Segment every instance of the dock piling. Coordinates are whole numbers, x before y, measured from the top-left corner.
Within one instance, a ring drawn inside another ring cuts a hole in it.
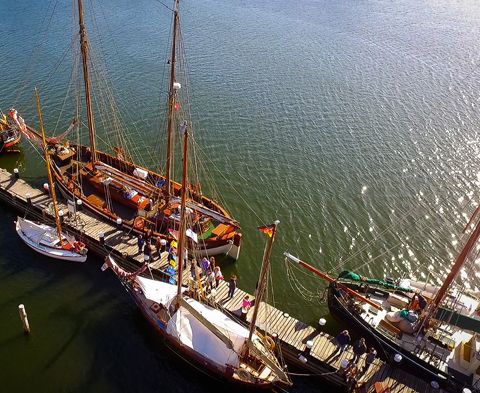
[[[19,311],[19,315],[22,322],[23,328],[25,333],[29,334],[30,332],[30,328],[25,307],[22,303],[18,307]]]

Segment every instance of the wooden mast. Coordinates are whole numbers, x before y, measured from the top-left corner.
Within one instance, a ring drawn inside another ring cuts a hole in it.
[[[82,57],[83,71],[85,91],[85,98],[87,113],[87,121],[88,125],[91,155],[91,161],[94,165],[96,161],[96,149],[95,128],[92,107],[90,86],[88,66],[88,54],[89,52],[87,35],[84,24],[83,4],[82,0],[78,0],[79,23],[80,29],[80,42]]]
[[[177,307],[182,297],[182,282],[183,270],[185,247],[186,218],[186,214],[187,172],[188,148],[188,139],[189,135],[188,131],[188,127],[185,127],[184,133],[183,152],[182,182],[181,195],[181,202],[180,221],[178,241],[177,278]]]
[[[270,262],[270,257],[273,244],[275,237],[276,232],[276,228],[279,223],[278,219],[277,221],[267,227],[271,229],[265,249],[258,283],[257,288],[255,292],[255,301],[252,318],[250,324],[249,331],[248,342],[251,342],[252,336],[254,331],[259,308],[266,286],[266,276],[269,268]]]
[[[47,171],[51,197],[54,211],[57,233],[59,240],[60,247],[63,245],[61,223],[59,217],[55,191],[55,185],[52,177],[50,163],[50,157],[48,152],[45,134],[44,130],[43,119],[41,111],[38,91],[35,87],[35,94],[37,110],[39,121],[39,125],[42,137],[42,141]]]
[[[166,172],[165,176],[166,180],[166,185],[164,193],[166,205],[168,204],[171,194],[171,171],[173,160],[173,139],[174,117],[176,90],[175,80],[176,78],[176,49],[177,33],[179,21],[179,16],[178,12],[179,6],[179,0],[176,0],[175,5],[173,25],[173,37],[170,64],[170,78],[167,119],[167,149]]]
[[[453,281],[457,276],[460,270],[464,264],[471,251],[475,245],[480,235],[480,220],[478,220],[474,229],[470,235],[465,245],[456,259],[454,264],[451,269],[447,277],[443,283],[441,287],[437,293],[433,301],[433,310],[437,308],[443,300],[449,288]]]
[[[383,308],[376,303],[363,296],[358,292],[339,282],[335,279],[331,277],[327,274],[322,272],[319,270],[296,257],[295,257],[287,252],[284,252],[284,255],[290,260],[297,263],[301,266],[312,272],[323,279],[331,283],[336,283],[337,287],[343,290],[362,301],[379,310]]]

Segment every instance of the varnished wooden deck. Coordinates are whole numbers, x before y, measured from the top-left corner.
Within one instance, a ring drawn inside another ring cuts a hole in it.
[[[346,390],[347,385],[341,370],[341,360],[354,357],[351,349],[333,360],[325,361],[335,348],[332,337],[294,318],[273,306],[262,302],[257,319],[257,327],[275,337],[278,349],[289,363],[302,369],[312,375],[318,376],[336,386],[335,391]],[[60,203],[60,207],[64,213],[64,229],[72,233],[86,244],[90,251],[102,257],[112,253],[120,265],[131,270],[135,269],[143,263],[144,257],[138,250],[136,236],[113,225],[102,221],[86,210],[79,211],[73,216],[69,216],[67,206]],[[6,170],[0,168],[0,199],[17,209],[21,215],[27,215],[53,223],[53,217],[48,207],[51,199],[44,191],[31,186],[22,179],[17,179]],[[440,392],[441,390],[432,388],[430,384],[404,372],[376,359],[369,369],[359,380],[359,386],[356,390],[360,392],[387,392],[381,389],[389,388],[391,392],[405,393],[416,392]],[[247,293],[237,287],[233,299],[228,298],[228,284],[222,280],[214,295],[204,294],[207,300],[229,313],[240,317],[242,300]],[[149,265],[152,272],[161,275],[168,265],[166,252],[159,256],[154,253],[154,259]],[[182,278],[186,286],[191,278],[190,266],[187,266]],[[311,350],[307,350],[306,344],[310,339],[314,342]],[[99,243],[99,236],[103,232],[105,243]],[[365,355],[359,360],[359,366],[363,368]],[[251,319],[253,309],[247,314],[247,321]],[[31,204],[27,203],[27,195],[30,196]]]

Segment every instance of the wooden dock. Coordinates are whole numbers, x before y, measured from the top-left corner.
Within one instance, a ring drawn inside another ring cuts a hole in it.
[[[350,348],[341,357],[326,361],[335,348],[331,336],[292,317],[288,314],[266,303],[261,302],[257,322],[257,327],[275,338],[277,351],[282,354],[291,368],[301,370],[299,375],[316,376],[336,387],[336,391],[344,391],[351,390],[342,371],[342,360],[352,358],[353,354]],[[112,254],[117,262],[126,269],[133,270],[139,267],[144,261],[143,253],[138,253],[137,237],[127,229],[102,221],[92,213],[86,210],[69,213],[67,205],[60,203],[60,207],[64,214],[64,229],[86,244],[90,251],[102,257]],[[0,200],[17,209],[21,214],[45,221],[53,224],[53,214],[50,210],[49,205],[51,200],[47,192],[32,186],[22,179],[15,176],[4,169],[0,169]],[[441,390],[432,388],[429,382],[423,381],[377,359],[359,379],[356,391],[381,393],[394,392],[441,392]],[[247,293],[237,287],[233,299],[228,298],[228,283],[221,281],[219,287],[207,294],[203,286],[194,289],[212,303],[235,317],[240,317],[242,300]],[[151,262],[149,266],[153,275],[167,277],[165,270],[168,266],[167,253],[163,253]],[[184,271],[182,280],[185,285],[192,285],[190,265]],[[358,363],[363,368],[365,354]],[[313,345],[310,350],[307,346],[307,341],[312,341]],[[247,321],[251,319],[252,309],[247,315]],[[100,234],[103,234],[104,242],[100,242]]]

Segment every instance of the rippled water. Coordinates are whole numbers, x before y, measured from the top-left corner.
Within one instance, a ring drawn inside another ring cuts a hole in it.
[[[254,228],[278,218],[281,222],[272,260],[275,298],[280,308],[313,324],[327,309],[318,299],[304,300],[312,292],[322,292],[323,283],[298,271],[304,289],[299,294],[285,267],[282,254],[285,249],[318,267],[336,273],[344,266],[372,275],[404,275],[441,280],[461,243],[460,233],[478,200],[479,166],[479,70],[480,5],[475,1],[396,2],[384,1],[297,1],[225,1],[182,2],[182,22],[189,72],[189,90],[197,147],[204,166],[209,169],[205,189],[226,205],[243,226],[244,243],[240,260],[223,268],[226,273],[236,272],[241,287],[254,291],[265,239]],[[57,265],[28,253],[13,235],[12,216],[5,212],[5,225],[0,227],[4,252],[0,262],[2,293],[0,297],[0,358],[7,359],[12,352],[16,362],[7,365],[11,382],[21,374],[14,364],[26,364],[26,376],[39,378],[41,391],[54,382],[70,390],[111,391],[154,390],[168,374],[180,380],[177,390],[191,386],[166,355],[155,352],[154,339],[120,286],[111,276],[99,274],[97,260],[82,268]],[[104,70],[134,144],[149,166],[157,165],[162,152],[165,63],[170,25],[170,12],[159,1],[107,1],[95,5],[95,21],[87,7],[87,24],[96,62],[97,79],[104,79]],[[71,109],[73,86],[65,99],[71,75],[71,36],[77,32],[70,3],[26,1],[19,3],[3,0],[0,51],[0,108],[14,104],[27,120],[35,121],[33,86],[40,88],[48,130],[62,131],[74,115]],[[20,166],[23,176],[41,183],[45,172],[30,147],[24,144],[22,156],[1,157],[3,167]],[[34,336],[24,341],[16,316],[16,306],[23,301],[35,314]],[[464,285],[478,291],[478,279],[468,266],[462,274]],[[98,118],[99,133],[107,143],[110,137]],[[118,381],[116,369],[127,376],[124,384]],[[198,377],[199,392],[208,387]],[[300,391],[314,388],[302,385]]]

